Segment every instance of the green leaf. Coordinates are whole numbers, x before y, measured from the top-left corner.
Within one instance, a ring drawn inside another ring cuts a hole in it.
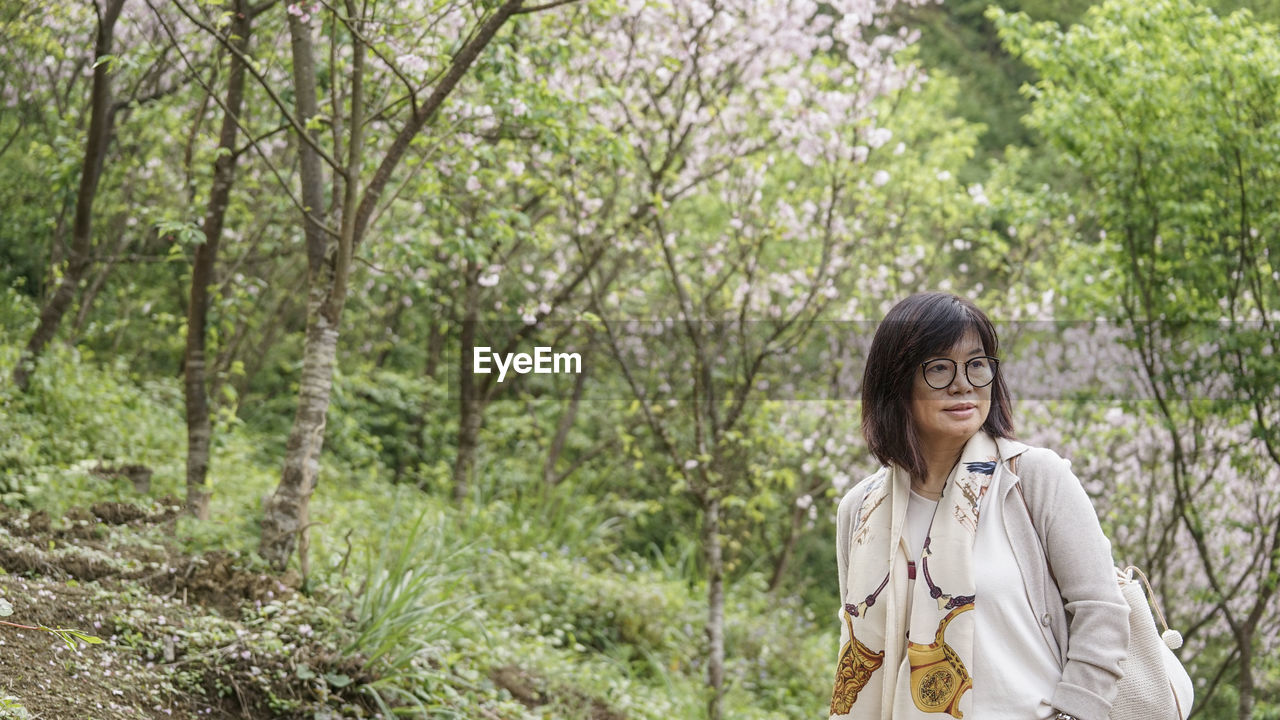
[[[70,630],[66,631],[69,635],[73,636],[86,643],[91,645],[102,644],[105,642],[100,638],[80,631]]]
[[[5,617],[13,615],[14,610],[11,604],[6,600],[0,597],[0,617]]]

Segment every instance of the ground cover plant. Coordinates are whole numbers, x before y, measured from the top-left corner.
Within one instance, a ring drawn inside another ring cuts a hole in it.
[[[317,504],[313,573],[304,579],[295,569],[278,575],[253,555],[251,524],[200,525],[183,512],[179,469],[153,471],[144,492],[119,465],[154,457],[164,442],[174,389],[158,384],[133,386],[71,354],[54,352],[42,376],[50,379],[31,404],[10,393],[3,398],[8,417],[34,441],[53,425],[82,441],[74,445],[23,443],[8,452],[33,452],[8,465],[9,492],[0,522],[0,597],[13,608],[13,622],[77,629],[101,638],[103,644],[70,646],[46,632],[0,629],[0,676],[10,717],[80,718],[85,717],[358,717],[645,718],[698,717],[702,665],[697,568],[621,549],[622,527],[605,512],[585,513],[564,494],[541,497],[495,496],[465,511],[394,486],[353,483],[334,505]],[[810,610],[772,600],[758,576],[729,598],[730,627],[748,627],[760,618],[772,618],[750,634],[732,630],[729,706],[738,718],[799,715],[822,700],[823,681],[795,684],[797,669],[820,678],[826,662],[825,638]],[[246,427],[227,429],[214,469],[228,486],[259,495],[271,480],[259,465]],[[123,444],[75,401],[96,392],[95,414],[157,427]],[[214,496],[215,512],[232,510],[239,492]],[[358,474],[353,468],[331,467],[328,472]]]

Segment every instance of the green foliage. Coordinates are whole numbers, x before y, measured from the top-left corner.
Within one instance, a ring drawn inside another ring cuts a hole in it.
[[[23,625],[0,620],[0,625],[22,629],[34,630],[48,633],[63,641],[72,651],[78,650],[81,642],[87,645],[99,645],[104,643],[101,638],[73,628],[55,628],[42,625],[34,626]],[[12,614],[12,606],[6,601],[0,599],[0,617],[4,617]]]
[[[1244,506],[1274,507],[1272,482],[1280,445],[1280,357],[1275,310],[1280,304],[1280,175],[1274,162],[1280,149],[1280,51],[1274,41],[1276,29],[1243,10],[1224,17],[1187,0],[1164,0],[1142,5],[1109,1],[1089,9],[1081,24],[1065,28],[994,10],[989,13],[1007,47],[1038,71],[1040,81],[1024,89],[1034,104],[1027,121],[1044,134],[1060,161],[1083,181],[1071,194],[1082,220],[1072,230],[1056,285],[1080,298],[1082,312],[1119,321],[1151,399],[1145,406],[1114,408],[1117,420],[1134,411],[1163,437],[1144,439],[1155,447],[1149,468],[1172,467],[1172,480],[1135,475],[1119,483],[1113,530],[1132,536],[1126,543],[1195,588],[1171,600],[1174,610],[1216,616],[1215,608],[1271,605],[1274,582],[1264,569],[1229,568],[1224,560],[1265,548],[1279,518],[1271,511],[1242,510]],[[1256,685],[1270,672],[1267,661],[1240,667],[1230,657],[1241,649],[1215,636],[1195,658],[1195,673],[1228,678],[1197,704],[1210,716],[1274,710],[1266,689],[1251,697],[1236,692],[1241,673],[1249,671]],[[1166,535],[1181,527],[1155,528],[1151,507],[1165,504],[1187,533],[1170,542]],[[1200,549],[1193,570],[1163,557],[1183,545]],[[1241,593],[1213,577],[1223,572],[1255,584]],[[1250,654],[1261,657],[1272,639],[1249,636]],[[1202,493],[1234,499],[1227,504],[1192,501]],[[1123,527],[1128,516],[1138,528]]]
[[[0,695],[0,718],[4,718],[8,720],[29,720],[33,717],[21,703],[21,698],[5,693]]]
[[[1274,388],[1280,385],[1280,350],[1275,340],[1273,309],[1280,305],[1280,201],[1280,174],[1273,159],[1280,153],[1280,52],[1273,41],[1275,27],[1255,24],[1246,10],[1221,19],[1191,2],[1170,0],[1139,8],[1123,3],[1109,3],[1090,10],[1086,24],[1063,31],[1052,25],[1032,24],[1026,16],[994,15],[1009,46],[1040,71],[1043,79],[1027,92],[1037,101],[1030,119],[1086,178],[1100,236],[1090,245],[1097,264],[1124,269],[1110,276],[1103,292],[1121,300],[1118,314],[1142,326],[1138,341],[1163,348],[1155,370],[1161,382],[1198,385],[1217,375],[1230,377],[1235,401],[1261,404],[1254,431],[1272,447],[1280,446],[1274,415]],[[1206,343],[1218,351],[1207,357],[1201,352]]]
[[[399,476],[407,472],[411,477],[419,477],[424,469],[443,459],[448,427],[441,427],[447,415],[451,415],[446,388],[422,378],[389,369],[366,366],[356,368],[354,372],[336,372],[329,418],[326,428],[326,448],[341,463],[355,467],[377,464]]]
[[[969,182],[982,180],[988,172],[987,163],[993,156],[999,157],[1008,146],[1035,146],[1039,141],[1020,121],[1030,105],[1017,91],[1020,86],[1034,80],[1034,71],[1003,50],[993,39],[995,28],[983,14],[989,6],[995,5],[1009,12],[1023,12],[1033,19],[1065,23],[1078,19],[1089,5],[1088,0],[1008,0],[994,4],[988,0],[951,0],[937,5],[924,5],[907,12],[905,20],[912,27],[918,27],[923,34],[919,45],[922,59],[928,67],[940,69],[957,78],[962,88],[956,108],[958,115],[984,127],[977,161],[965,167],[962,177]]]
[[[543,487],[538,457],[529,446],[503,463],[504,483],[482,476],[479,496],[461,511],[403,485],[398,490],[384,482],[388,468],[377,457],[341,452],[327,456],[321,480],[332,479],[312,505],[313,592],[336,610],[324,616],[299,604],[264,605],[249,641],[255,653],[275,653],[269,645],[304,624],[343,643],[333,651],[358,657],[369,677],[359,681],[395,714],[471,718],[484,706],[516,719],[528,712],[487,679],[495,667],[514,663],[546,678],[562,718],[589,716],[584,693],[639,718],[695,717],[702,704],[701,625],[706,606],[693,544],[687,547],[684,561],[646,560],[620,549],[631,531],[618,518],[647,511],[619,496],[610,482],[575,475],[556,488]],[[122,367],[100,368],[71,353],[55,352],[47,357],[39,405],[8,396],[9,418],[26,450],[10,456],[23,481],[9,498],[57,513],[105,499],[140,500],[134,489],[122,486],[111,492],[78,460],[84,455],[122,459],[109,431],[111,417],[145,428],[127,446],[133,458],[154,461],[164,447],[181,446],[175,382],[157,383],[145,391],[124,380]],[[728,667],[737,682],[727,701],[737,717],[800,717],[822,701],[829,648],[822,632],[795,632],[797,607],[781,606],[758,591],[758,579],[729,592],[730,643],[746,654]],[[213,515],[224,521],[206,526],[181,518],[175,534],[188,549],[238,550],[248,560],[256,543],[257,498],[272,487],[279,466],[269,460],[280,446],[263,442],[252,425],[238,422],[222,429],[212,455]],[[528,432],[524,407],[499,405],[482,440],[491,447],[502,447]],[[235,639],[226,626],[209,624],[175,631],[189,654],[198,655]],[[158,654],[164,649],[143,614],[118,618],[117,634],[135,637],[139,650]],[[354,677],[322,673],[309,664],[298,668],[296,682],[334,692]],[[151,496],[178,490],[181,466],[170,459],[167,471],[154,475]],[[364,394],[343,395],[341,413],[365,413],[373,424],[388,404],[352,402]],[[395,380],[384,374],[377,386],[384,402],[395,403]],[[61,442],[44,443],[60,423],[66,430]],[[230,669],[210,665],[204,672],[220,678]],[[798,662],[811,673],[793,677]],[[350,635],[341,614],[350,611]],[[366,462],[380,474],[367,478]],[[559,406],[548,398],[545,414]],[[608,410],[588,405],[586,413]]]
[[[136,497],[133,488],[104,479],[96,471],[100,466],[143,465],[153,469],[152,484],[158,494],[177,491],[182,459],[173,455],[172,448],[185,445],[185,432],[180,413],[174,411],[180,404],[176,386],[152,380],[139,385],[128,380],[127,365],[122,357],[106,370],[88,362],[75,350],[55,346],[46,354],[28,392],[19,394],[8,382],[0,387],[0,407],[4,407],[11,431],[0,440],[0,489],[8,503],[20,501],[64,509],[74,504]],[[16,361],[18,348],[0,338],[0,371],[8,373]]]
[[[380,543],[366,545],[365,572],[353,599],[355,620],[352,638],[342,653],[358,653],[363,659],[363,667],[379,678],[365,686],[388,716],[393,715],[389,702],[408,705],[427,715],[434,702],[429,688],[449,678],[434,666],[441,639],[466,630],[461,625],[473,621],[476,598],[462,587],[475,552],[467,545],[456,545],[457,536],[449,532],[442,514],[424,510],[404,528],[393,521]]]
[[[333,652],[358,657],[370,677],[359,680],[394,713],[469,718],[485,709],[518,719],[530,713],[489,679],[497,667],[514,664],[544,678],[559,718],[589,717],[591,696],[636,718],[694,718],[702,705],[701,626],[706,604],[691,545],[684,561],[647,561],[618,549],[625,533],[615,516],[627,512],[619,497],[584,497],[573,477],[556,489],[541,490],[540,465],[529,461],[521,471],[534,477],[501,484],[482,478],[478,486],[494,493],[458,510],[408,487],[354,479],[353,469],[329,457],[321,478],[353,478],[331,482],[313,504],[313,592],[333,609],[326,614],[297,602],[267,603],[250,619],[251,634],[239,640],[264,657],[280,652],[303,624],[339,643]],[[758,577],[729,590],[729,643],[744,654],[728,666],[736,680],[726,702],[736,718],[801,717],[824,701],[829,638],[798,619],[801,609],[760,593]],[[251,425],[239,424],[226,427],[213,451],[214,515],[227,522],[203,526],[182,519],[175,534],[191,548],[241,549],[247,559],[256,539],[256,498],[271,487],[278,467],[262,463],[266,454]],[[43,391],[46,405],[16,405],[9,417],[21,428],[42,428],[66,414],[66,404],[90,385],[103,390],[93,408],[109,417],[129,407],[137,424],[181,426],[163,410],[177,403],[171,395],[127,392],[111,383],[120,368],[97,369],[72,355],[51,354],[47,375],[58,380]],[[181,683],[198,683],[199,676],[229,678],[210,650],[238,640],[228,624],[190,624],[171,631],[190,657],[209,657],[210,663],[191,666]],[[103,491],[90,474],[62,471],[57,492],[46,486],[20,496],[23,502],[55,510],[101,500]],[[140,652],[160,654],[164,645],[142,612],[116,618],[116,634],[133,639]],[[356,678],[303,664],[296,670],[296,682],[331,693]],[[44,449],[40,461],[53,468],[77,455],[80,446],[56,444]],[[144,435],[134,449],[145,454],[174,438]],[[524,410],[498,408],[495,426],[514,425]],[[80,417],[73,427],[94,438],[93,426]],[[294,705],[280,697],[282,711]]]
[[[1036,83],[1038,69],[997,41],[997,27],[986,11],[990,8],[1006,13],[1021,13],[1034,22],[1048,22],[1065,26],[1082,20],[1093,2],[1082,0],[952,0],[903,9],[898,13],[903,24],[923,33],[918,46],[925,65],[956,77],[961,86],[957,115],[985,127],[976,156],[959,174],[965,182],[986,181],[992,160],[1005,160],[1008,149],[1031,149],[1030,162],[1023,162],[1020,179],[1030,190],[1061,177],[1062,170],[1047,154],[1036,152],[1046,140],[1021,120],[1032,108],[1027,98],[1019,93],[1020,86]],[[1222,15],[1248,8],[1257,19],[1272,22],[1280,21],[1280,3],[1275,0],[1212,0],[1201,4]]]

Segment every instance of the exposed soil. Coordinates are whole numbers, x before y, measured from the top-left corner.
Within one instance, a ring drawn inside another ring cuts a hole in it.
[[[103,639],[103,644],[80,644],[74,649],[50,631],[0,626],[0,716],[72,720],[133,718],[333,718],[374,716],[372,702],[355,691],[366,678],[357,658],[343,658],[306,625],[268,632],[268,643],[259,642],[263,604],[276,608],[297,598],[297,575],[278,576],[250,571],[230,552],[185,555],[167,542],[181,505],[170,497],[150,509],[114,502],[73,510],[57,521],[42,512],[0,512],[0,598],[12,605],[13,615],[1,619],[26,626],[76,629]],[[219,638],[219,645],[208,647],[198,644],[205,638]],[[19,704],[28,714],[5,707]]]
[[[230,718],[235,716],[218,708],[211,714],[206,708],[215,707],[190,695],[159,693],[157,687],[131,682],[129,650],[117,647],[117,654],[96,645],[83,645],[76,650],[46,631],[4,628],[0,635],[0,683],[6,694],[16,696],[33,717],[75,720],[89,719],[200,717]],[[82,629],[89,633],[100,633],[110,617],[123,608],[95,601],[93,589],[40,578],[27,579],[10,575],[0,576],[0,593],[22,612],[10,618],[26,625]]]
[[[181,597],[184,603],[195,603],[216,609],[227,617],[236,617],[243,603],[287,597],[297,591],[300,579],[291,571],[281,576],[243,570],[233,554],[217,551],[196,556],[186,555],[170,547],[125,546],[115,547],[108,543],[104,525],[135,527],[164,526],[170,529],[180,510],[180,499],[169,497],[159,501],[159,509],[149,511],[136,505],[112,502],[95,504],[88,510],[73,507],[56,527],[46,512],[36,511],[27,515],[11,513],[0,516],[0,523],[11,535],[28,541],[29,546],[0,545],[0,568],[12,573],[32,573],[56,579],[83,582],[107,580],[140,581],[164,597]],[[72,553],[56,556],[50,552],[65,548],[95,551],[91,553]],[[138,569],[124,569],[113,559],[132,560]]]
[[[0,625],[0,719],[99,720],[154,718],[325,720],[380,717],[371,698],[360,693],[361,684],[373,681],[357,657],[342,657],[337,638],[348,620],[330,608],[301,595],[297,574],[274,575],[250,569],[244,559],[226,551],[187,555],[170,542],[181,507],[178,498],[166,498],[149,508],[120,503],[101,503],[54,518],[43,512],[0,511],[0,599],[12,606],[12,615],[0,619],[39,630]],[[626,720],[626,716],[581,691],[510,664],[491,670],[488,681],[543,717],[585,717],[594,720]],[[68,643],[48,629],[73,629],[101,638],[101,644]],[[509,720],[483,709],[481,720]]]

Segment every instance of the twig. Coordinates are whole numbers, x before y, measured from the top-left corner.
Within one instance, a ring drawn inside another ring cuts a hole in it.
[[[0,149],[0,156],[3,156],[8,150],[24,128],[26,124],[20,119],[18,124],[13,133]]]
[[[49,632],[57,636],[73,649],[78,649],[73,637],[82,640],[88,644],[103,644],[103,639],[72,628],[52,628],[44,625],[30,626],[0,620],[0,624],[26,630]]]
[[[333,6],[323,0],[319,0],[320,4],[331,11],[333,17],[339,20],[355,40],[365,45],[408,89],[412,112],[417,112],[417,90],[412,83],[404,74],[397,64],[387,57],[367,38],[356,29],[353,19],[342,14]]]
[[[277,180],[280,186],[286,193],[293,205],[304,215],[333,237],[338,237],[337,231],[332,228],[304,206],[300,200],[296,197],[275,166],[253,136],[234,114],[229,113],[224,101],[201,80],[197,78],[197,82],[206,90],[224,113],[232,116],[239,130],[243,132]],[[167,34],[174,38],[172,30],[149,0],[145,0]],[[265,81],[256,74],[250,59],[242,55],[238,55],[239,60],[246,64],[246,68],[253,72],[265,87]],[[179,47],[179,55],[190,69],[195,67]],[[295,129],[299,126],[288,113],[287,109],[282,109],[291,124]],[[308,144],[315,146],[310,137],[304,131],[300,134]],[[340,169],[335,170],[345,177],[345,173]],[[181,4],[175,3],[181,9]]]
[[[554,1],[539,5],[522,8],[514,12],[515,15],[533,13],[551,9],[556,7],[573,3],[579,0],[554,0]]]
[[[267,93],[280,112],[293,128],[302,141],[309,145],[331,168],[336,173],[344,179],[348,179],[347,169],[341,166],[310,136],[305,127],[292,113],[280,98],[269,81],[253,64],[252,59],[225,38],[213,28],[202,22],[189,12],[181,3],[175,0],[172,4],[191,22],[214,38],[238,60],[244,64],[246,69],[258,80],[259,84]],[[172,37],[172,33],[153,6],[147,0],[147,4],[151,7],[168,34]]]
[[[340,577],[345,578],[348,561],[353,550],[353,547],[350,539],[354,528],[349,528],[344,538],[347,549],[343,556],[339,566]]]

